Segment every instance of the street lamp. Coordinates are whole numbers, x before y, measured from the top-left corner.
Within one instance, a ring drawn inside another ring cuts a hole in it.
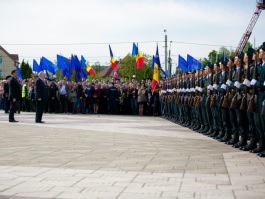
[[[164,28],[165,36],[165,72],[168,73],[167,66],[167,59],[168,61],[167,56],[167,32],[166,34],[167,30],[165,29]]]

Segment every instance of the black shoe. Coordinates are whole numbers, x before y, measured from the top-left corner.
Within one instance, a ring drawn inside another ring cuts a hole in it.
[[[208,136],[214,138],[218,136],[219,134],[220,133],[216,130],[214,130],[214,132]]]
[[[227,141],[231,140],[231,135],[226,134],[223,138],[222,138],[217,141],[224,142],[229,142]]]
[[[263,139],[262,138],[259,142],[259,146],[256,148],[252,150],[249,151],[252,153],[259,153],[265,150],[265,147]]]
[[[224,137],[225,136],[225,132],[223,131],[221,131],[218,135],[218,136],[214,138],[218,140]]]
[[[213,129],[211,128],[206,132],[203,134],[206,135],[208,136],[214,133]]]
[[[263,157],[265,157],[265,151],[260,152],[262,153],[258,153],[258,156]]]
[[[20,121],[13,120],[9,120],[9,122],[14,122],[12,123],[18,122]]]
[[[226,142],[226,144],[231,145],[233,145],[237,143],[239,139],[238,136],[234,135],[233,138]]]
[[[251,139],[249,143],[250,144],[248,144],[239,148],[241,149],[239,150],[248,151],[255,149],[257,147],[257,143],[256,139]]]
[[[240,141],[233,145],[234,148],[239,148],[247,145],[247,139],[245,137],[241,137]]]
[[[46,123],[43,121],[36,121],[36,123]]]

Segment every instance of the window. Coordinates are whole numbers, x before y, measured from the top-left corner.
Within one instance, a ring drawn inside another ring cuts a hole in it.
[[[2,56],[0,53],[0,67],[3,63]]]

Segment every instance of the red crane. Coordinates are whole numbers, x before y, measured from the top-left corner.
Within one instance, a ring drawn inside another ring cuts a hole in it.
[[[240,41],[235,51],[235,55],[237,55],[241,52],[242,52],[248,41],[252,33],[252,31],[260,15],[261,11],[265,9],[265,0],[258,0],[257,2],[256,9],[247,28]]]

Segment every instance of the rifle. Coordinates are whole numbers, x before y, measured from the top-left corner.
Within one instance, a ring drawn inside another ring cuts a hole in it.
[[[224,99],[226,94],[226,90],[222,89],[222,96],[219,103],[219,109],[221,109],[224,102]],[[224,73],[223,82],[223,84],[226,84],[226,73]]]
[[[232,102],[230,108],[232,109],[236,109],[237,105],[238,97],[240,91],[238,87],[236,87],[236,93],[232,100]],[[239,69],[238,72],[237,82],[241,82],[241,69]]]
[[[246,84],[245,88],[245,92],[243,97],[242,100],[240,107],[240,111],[241,109],[242,111],[247,110],[247,96],[249,92],[249,88]],[[250,61],[249,61],[248,60],[246,71],[246,79],[249,80],[250,76],[249,78],[250,74]],[[249,59],[250,60],[250,57]]]
[[[228,108],[229,101],[229,97],[231,90],[230,86],[227,86],[227,90],[223,100],[222,107],[224,108]],[[232,64],[229,69],[229,79],[228,77],[229,81],[232,81],[232,71],[233,73],[232,68]]]
[[[255,97],[257,94],[257,89],[253,84],[253,91],[252,95],[250,99],[249,105],[247,109],[248,112],[253,113],[255,110]],[[258,73],[256,72],[258,72],[257,69],[257,62],[255,62],[254,73],[253,77],[254,77],[255,80],[257,80]]]
[[[195,97],[194,94],[195,96],[194,92],[190,92],[190,95],[189,106],[193,106]],[[196,87],[195,86],[195,74],[196,73],[192,72],[191,87],[192,88]]]
[[[215,89],[214,92],[214,94],[212,98],[210,106],[211,108],[215,107],[218,93],[217,89]],[[215,77],[215,84],[218,85],[218,81],[219,81],[218,77],[218,73],[216,68]]]
[[[263,102],[263,107],[261,113],[261,115],[265,115],[265,99]]]
[[[209,93],[206,100],[206,107],[210,107],[211,102],[211,98],[212,92],[209,88],[208,91],[209,89]],[[213,74],[212,72],[210,79],[210,85],[213,85]]]
[[[204,86],[203,83],[204,70],[202,70],[202,75],[201,80],[200,78],[199,80],[200,76],[198,72],[198,82],[200,79],[200,88],[202,88]],[[199,108],[200,107],[201,97],[202,93],[200,92],[199,91],[199,96],[197,97],[196,106],[197,107]]]
[[[186,91],[185,105],[189,105],[190,96],[190,92],[188,92]],[[190,89],[191,85],[190,87],[190,82],[188,78],[186,80],[188,81],[187,86],[186,90],[187,89]]]
[[[195,91],[194,93],[194,97],[192,106],[196,107],[197,101],[199,96],[195,94]],[[195,79],[195,75],[194,78],[194,88],[198,86],[199,76],[198,74],[197,79],[196,81]]]

